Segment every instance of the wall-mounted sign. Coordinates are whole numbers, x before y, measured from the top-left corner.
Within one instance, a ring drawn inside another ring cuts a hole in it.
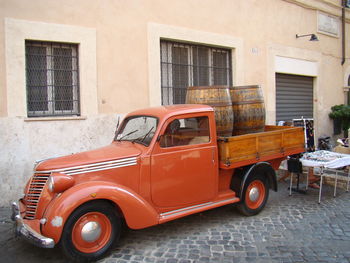
[[[340,23],[339,18],[325,13],[319,12],[318,13],[318,32],[333,36],[338,37],[339,37],[340,25]]]

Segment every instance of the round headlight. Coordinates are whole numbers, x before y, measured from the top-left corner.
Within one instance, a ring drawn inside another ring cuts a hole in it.
[[[52,173],[48,181],[48,188],[50,192],[55,193],[60,193],[66,190],[71,187],[75,184],[75,181],[73,177],[62,173]]]
[[[53,176],[51,176],[49,177],[48,188],[50,192],[54,192],[54,180]]]

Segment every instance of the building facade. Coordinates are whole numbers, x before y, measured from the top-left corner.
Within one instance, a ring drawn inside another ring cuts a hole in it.
[[[332,123],[328,116],[331,106],[346,102],[346,87],[350,85],[350,11],[341,0],[221,0],[181,0],[177,1],[157,0],[78,0],[74,1],[14,0],[0,0],[0,146],[0,179],[1,191],[7,197],[0,199],[0,205],[7,205],[21,194],[24,185],[31,174],[35,160],[74,153],[106,145],[112,141],[118,117],[122,117],[131,110],[152,106],[183,103],[187,87],[195,85],[226,85],[235,86],[253,84],[261,85],[265,102],[267,125],[283,120],[288,121],[294,118],[314,118],[315,137],[333,134]],[[315,34],[319,41],[308,41],[313,36],[308,34]]]

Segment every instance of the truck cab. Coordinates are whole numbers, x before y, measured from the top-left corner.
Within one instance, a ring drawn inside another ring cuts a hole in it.
[[[53,247],[60,241],[64,253],[71,259],[79,261],[96,260],[102,257],[117,244],[124,221],[129,228],[140,229],[224,205],[238,203],[238,207],[243,214],[252,215],[259,213],[265,205],[268,198],[269,187],[277,191],[277,184],[274,170],[281,160],[285,159],[288,152],[284,151],[259,160],[244,161],[244,165],[236,165],[228,164],[224,153],[230,151],[230,147],[226,147],[224,143],[218,143],[214,110],[208,105],[175,105],[150,108],[129,113],[118,128],[114,139],[110,145],[94,150],[38,162],[19,202],[13,204],[13,218],[16,222],[17,233],[36,245],[43,247]],[[292,152],[302,151],[302,147],[297,146]],[[272,131],[275,137],[280,131]]]

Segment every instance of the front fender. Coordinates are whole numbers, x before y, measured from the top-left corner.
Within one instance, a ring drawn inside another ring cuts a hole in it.
[[[63,228],[66,221],[70,215],[76,208],[85,203],[90,201],[102,199],[109,200],[118,206],[121,210],[129,227],[133,229],[139,229],[158,224],[159,216],[155,209],[145,200],[132,190],[121,185],[106,182],[94,181],[76,185],[64,192],[50,203],[44,214],[44,218],[48,219],[42,227],[42,231],[43,235],[53,238],[56,244],[60,240]]]

